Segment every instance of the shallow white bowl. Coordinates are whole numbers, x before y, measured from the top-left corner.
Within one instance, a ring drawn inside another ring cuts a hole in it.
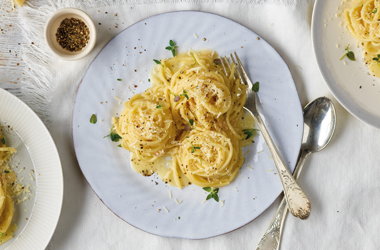
[[[70,8],[65,8],[57,11],[48,21],[45,27],[45,38],[48,45],[55,54],[61,58],[65,60],[76,60],[80,59],[84,57],[90,53],[94,47],[96,43],[96,29],[94,24],[91,18],[84,12],[78,9]],[[58,28],[61,23],[65,18],[76,18],[82,20],[87,26],[89,28],[90,38],[87,45],[80,51],[72,52],[65,49],[60,46],[56,39],[56,33]]]

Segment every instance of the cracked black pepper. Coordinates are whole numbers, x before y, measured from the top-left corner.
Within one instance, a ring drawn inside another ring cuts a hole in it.
[[[82,50],[87,44],[89,40],[89,29],[85,23],[81,20],[76,18],[65,18],[61,23],[58,29],[57,28],[56,38],[61,47],[67,50],[72,52],[76,52]]]

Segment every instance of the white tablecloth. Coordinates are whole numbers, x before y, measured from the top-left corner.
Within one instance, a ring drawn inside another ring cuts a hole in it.
[[[75,159],[71,134],[71,113],[76,88],[88,64],[105,43],[127,26],[150,15],[173,10],[192,9],[217,13],[235,20],[252,29],[275,47],[288,64],[295,80],[302,104],[320,96],[332,97],[318,69],[312,50],[310,30],[313,0],[306,0],[206,1],[126,1],[123,5],[116,3],[107,7],[107,0],[93,1],[94,8],[87,7],[86,10],[98,24],[99,38],[95,51],[84,60],[73,62],[56,61],[50,53],[44,53],[45,67],[41,67],[38,56],[33,59],[33,53],[40,53],[44,48],[43,40],[37,36],[43,33],[19,33],[20,28],[9,22],[16,19],[26,30],[28,25],[43,28],[36,20],[45,20],[54,8],[43,6],[47,2],[40,0],[30,0],[31,8],[21,9],[8,13],[8,0],[3,0],[0,5],[3,9],[0,13],[0,88],[17,88],[12,91],[32,106],[46,122],[59,150],[62,162],[65,184],[64,200],[60,222],[47,249],[137,249],[141,250],[160,249],[254,249],[269,223],[278,205],[278,200],[259,217],[247,225],[228,234],[205,240],[189,240],[165,238],[148,234],[129,225],[110,212],[93,192],[83,176]],[[288,216],[281,249],[380,249],[380,239],[378,232],[380,221],[380,131],[354,118],[336,103],[338,122],[335,135],[329,146],[322,152],[312,155],[305,168],[300,183],[311,198],[313,206],[311,216],[304,221]],[[29,80],[33,84],[40,83],[39,87],[42,91],[31,90],[26,88],[18,89],[19,85],[27,85]],[[72,2],[61,0],[53,2],[56,7],[68,5],[79,6],[81,1]],[[44,72],[46,79],[38,79],[30,78],[30,71]]]

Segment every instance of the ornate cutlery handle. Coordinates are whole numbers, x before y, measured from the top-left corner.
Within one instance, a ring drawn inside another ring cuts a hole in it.
[[[309,200],[288,170],[283,160],[280,155],[278,150],[271,137],[268,131],[264,122],[258,113],[255,117],[259,126],[261,132],[271,152],[281,180],[283,187],[284,192],[284,196],[288,205],[289,210],[293,215],[302,219],[305,219],[310,215],[311,205]]]
[[[287,213],[287,209],[285,199],[283,198],[276,213],[276,214],[267,230],[261,239],[256,249],[257,250],[280,250],[280,243],[283,230],[282,230]],[[294,179],[298,179],[304,165],[305,159],[311,152],[301,151],[301,153],[296,166],[294,173]]]
[[[256,249],[257,250],[279,250],[280,242],[285,218],[288,211],[286,205],[285,199],[282,199],[282,200],[276,214],[267,230],[261,239]]]

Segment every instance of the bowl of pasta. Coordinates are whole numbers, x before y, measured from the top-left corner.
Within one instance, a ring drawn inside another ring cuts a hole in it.
[[[63,177],[58,153],[54,143],[47,129],[35,113],[25,104],[15,96],[0,88],[0,245],[0,249],[45,249],[56,227],[60,214],[63,195]]]
[[[380,37],[378,26],[378,21],[380,17],[380,6],[378,1],[372,0],[355,0],[327,1],[317,0],[313,11],[312,28],[312,39],[315,54],[319,68],[327,84],[331,91],[340,103],[352,114],[361,120],[373,126],[380,128],[380,83],[379,79],[380,73],[380,49],[379,45]]]
[[[128,223],[147,232],[162,236],[195,239],[208,238],[231,231],[248,223],[258,216],[276,199],[282,189],[273,161],[261,135],[256,129],[254,120],[244,109],[248,89],[239,79],[234,77],[234,64],[227,72],[221,64],[220,57],[236,49],[251,74],[261,100],[266,121],[290,168],[294,168],[301,144],[303,116],[299,100],[292,77],[286,64],[274,49],[254,32],[226,18],[212,14],[194,11],[180,11],[167,13],[147,18],[131,26],[110,41],[91,64],[78,90],[73,116],[73,135],[75,151],[82,171],[93,189],[107,207]],[[169,32],[163,30],[170,22],[172,28]],[[247,39],[236,44],[239,37]],[[283,106],[290,107],[284,112]]]

